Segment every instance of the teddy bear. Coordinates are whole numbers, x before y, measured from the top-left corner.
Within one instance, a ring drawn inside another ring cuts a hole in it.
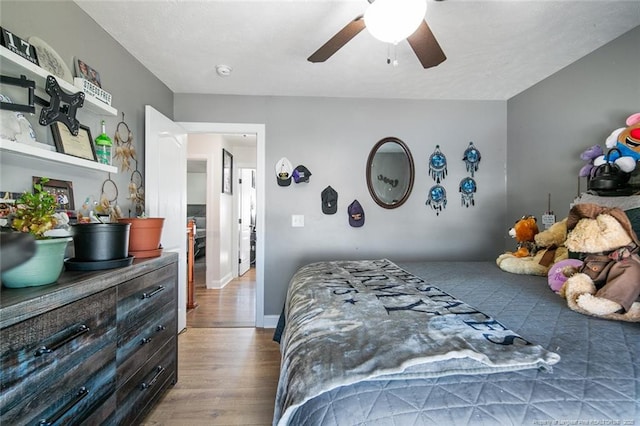
[[[564,244],[567,232],[566,229],[566,218],[561,221],[555,223],[549,228],[533,235],[533,241],[534,247],[530,252],[529,256],[520,257],[515,253],[507,252],[499,256],[496,261],[497,265],[504,271],[517,274],[546,276],[552,264],[568,258],[568,252]]]
[[[565,243],[566,247],[573,252],[585,254],[582,266],[577,273],[567,279],[560,292],[571,309],[584,314],[608,319],[635,322],[640,322],[640,257],[638,253],[640,249],[640,243],[625,212],[617,207],[612,208],[588,203],[575,205],[571,210],[567,219],[568,234]]]
[[[626,120],[626,127],[622,127],[615,130],[606,138],[605,143],[606,147],[610,149],[616,148],[616,150],[611,150],[608,154],[599,156],[593,160],[593,166],[599,166],[608,162],[613,162],[619,167],[622,172],[629,173],[635,170],[637,162],[640,158],[640,113],[636,113],[629,116]]]

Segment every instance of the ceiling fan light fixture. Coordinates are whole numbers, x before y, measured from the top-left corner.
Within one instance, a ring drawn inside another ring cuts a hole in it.
[[[364,20],[368,31],[378,40],[389,43],[396,43],[407,38],[414,33],[424,19],[427,7],[426,0],[375,0],[367,9],[364,15]]]

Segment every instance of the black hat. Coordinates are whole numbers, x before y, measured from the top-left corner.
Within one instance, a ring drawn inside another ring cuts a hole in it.
[[[322,212],[325,214],[336,214],[337,209],[338,194],[330,185],[323,190],[321,195],[322,203]]]
[[[355,200],[348,206],[349,224],[353,227],[359,227],[363,226],[365,221],[365,217],[363,209],[359,202]]]
[[[292,176],[295,183],[305,182],[309,182],[309,177],[312,175],[310,171],[303,165],[298,165],[293,171]]]

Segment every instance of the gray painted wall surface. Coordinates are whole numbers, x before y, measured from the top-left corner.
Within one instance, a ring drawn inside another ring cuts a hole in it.
[[[265,315],[275,315],[280,312],[289,280],[299,267],[313,261],[337,259],[389,258],[393,260],[440,259],[494,259],[503,249],[505,197],[506,102],[413,101],[391,100],[226,96],[175,94],[175,121],[193,122],[266,123],[266,168]],[[387,136],[395,136],[404,141],[412,152],[416,166],[416,178],[413,191],[408,201],[398,209],[388,210],[377,206],[369,195],[365,178],[365,168],[368,155],[375,143]],[[439,216],[425,204],[428,189],[435,183],[428,174],[427,162],[437,143],[448,158],[448,175],[442,184],[448,192],[448,205]],[[461,155],[472,140],[483,155],[477,177],[478,189],[476,207],[462,208],[457,185],[467,174]],[[281,187],[276,184],[275,163],[285,155],[294,165],[303,164],[313,173],[309,183]],[[321,191],[329,184],[339,193],[338,211],[334,216],[321,213]],[[348,225],[347,206],[357,198],[365,210],[365,226],[354,229]],[[304,214],[305,228],[291,228],[291,214]]]
[[[139,162],[138,168],[144,173],[144,104],[150,104],[170,118],[173,111],[173,93],[89,17],[72,1],[12,1],[2,0],[0,4],[0,25],[24,39],[34,36],[39,37],[52,47],[63,59],[74,75],[73,58],[78,57],[100,72],[103,88],[112,94],[112,106],[118,110],[118,116],[100,116],[79,110],[78,117],[81,123],[90,127],[93,139],[100,133],[100,120],[105,118],[108,135],[113,139],[117,125],[125,113],[125,120],[133,134]],[[0,176],[0,190],[20,192],[31,189],[31,175],[73,181],[76,207],[80,205],[88,195],[100,196],[103,181],[108,178],[108,173],[36,160],[7,164],[3,161]],[[119,192],[118,202],[126,216],[131,205],[127,198],[131,171],[111,175],[111,179],[116,182]],[[38,125],[38,115],[28,117],[41,142],[53,143],[50,129]]]
[[[568,216],[570,202],[578,195],[578,171],[585,164],[578,156],[587,148],[597,144],[605,149],[605,139],[614,129],[625,126],[625,119],[631,114],[640,111],[640,26],[620,37],[518,95],[508,101],[507,198],[507,217],[512,221],[526,214],[534,214],[540,220],[541,215],[547,208],[547,194],[551,192],[551,206],[558,219]],[[586,191],[586,180],[582,178],[580,184],[581,191]]]

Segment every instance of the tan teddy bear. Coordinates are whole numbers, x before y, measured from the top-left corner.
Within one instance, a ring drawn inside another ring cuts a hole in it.
[[[534,239],[536,247],[535,255],[524,257],[519,257],[509,251],[499,256],[496,261],[497,265],[504,271],[517,274],[546,276],[551,266],[555,263],[568,258],[568,249],[563,245],[567,235],[566,218],[565,219],[552,225],[549,229],[544,230],[535,234]]]
[[[560,294],[567,299],[568,306],[578,312],[607,319],[640,322],[640,258],[638,254],[640,243],[626,214],[618,208],[609,208],[591,204],[578,204],[571,209],[567,222],[568,235],[564,245],[573,252],[585,253],[584,262],[578,273],[568,278],[561,290]]]

